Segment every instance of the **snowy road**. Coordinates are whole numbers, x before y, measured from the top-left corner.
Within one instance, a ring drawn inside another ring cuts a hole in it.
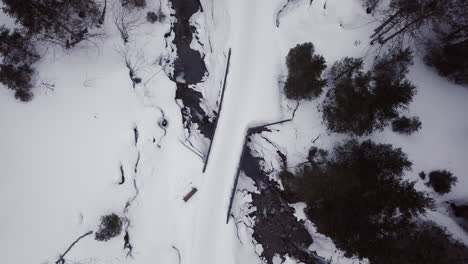
[[[280,119],[278,92],[276,80],[278,65],[282,61],[277,61],[276,31],[275,24],[275,6],[280,5],[279,1],[263,0],[256,1],[240,0],[225,0],[227,10],[230,16],[231,31],[229,44],[232,49],[232,54],[230,72],[228,77],[223,109],[221,113],[216,134],[213,143],[211,157],[199,192],[200,200],[194,227],[194,233],[192,241],[191,263],[240,263],[238,258],[243,254],[237,254],[235,247],[239,244],[233,224],[225,225],[225,219],[230,193],[240,157],[247,127],[253,123]]]

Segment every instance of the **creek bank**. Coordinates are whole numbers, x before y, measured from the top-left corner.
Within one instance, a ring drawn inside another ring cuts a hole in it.
[[[321,258],[315,252],[308,249],[313,242],[311,235],[307,229],[303,220],[298,220],[294,214],[295,210],[285,199],[278,183],[270,177],[270,172],[266,172],[261,165],[265,162],[264,158],[254,156],[253,151],[249,146],[252,142],[252,136],[269,130],[264,127],[262,129],[252,130],[247,136],[240,163],[240,170],[248,177],[252,179],[259,193],[253,192],[249,192],[252,198],[251,205],[257,209],[248,215],[252,219],[254,219],[253,230],[253,237],[256,242],[262,245],[263,250],[260,255],[266,263],[273,264],[273,260],[276,254],[284,260],[284,256],[288,256],[304,263],[311,263],[323,264],[328,262]],[[284,156],[281,152],[280,158]]]
[[[210,113],[206,112],[202,107],[204,100],[202,93],[196,90],[196,84],[203,82],[207,73],[207,69],[204,60],[204,55],[190,47],[194,35],[196,31],[196,27],[190,24],[190,18],[199,11],[204,12],[199,0],[170,0],[176,21],[172,24],[171,33],[167,37],[174,33],[173,43],[176,47],[177,51],[176,58],[173,63],[173,73],[168,76],[176,85],[176,100],[178,99],[182,102],[181,109],[184,127],[189,130],[189,134],[193,132],[193,125],[197,123],[199,133],[210,140],[212,140],[214,133],[214,119],[218,116],[216,112]]]

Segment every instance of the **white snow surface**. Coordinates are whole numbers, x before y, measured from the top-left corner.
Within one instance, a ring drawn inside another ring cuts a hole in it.
[[[26,264],[35,263],[54,263],[75,239],[90,230],[96,231],[102,215],[115,213],[130,220],[129,232],[133,250],[132,257],[123,248],[123,233],[107,242],[97,242],[92,236],[84,238],[64,257],[71,263],[179,263],[175,247],[180,251],[182,263],[200,264],[261,263],[255,251],[262,247],[252,245],[250,229],[241,227],[237,233],[235,222],[226,223],[226,213],[246,130],[250,126],[289,118],[292,103],[285,102],[281,94],[281,82],[287,73],[285,59],[287,52],[298,43],[313,41],[317,52],[325,57],[328,65],[345,56],[364,56],[368,49],[368,36],[375,25],[365,13],[359,0],[314,0],[311,6],[309,0],[292,1],[280,18],[280,28],[276,27],[276,14],[287,0],[200,0],[205,11],[195,14],[191,21],[196,27],[202,46],[192,46],[204,52],[209,74],[200,86],[206,99],[213,108],[217,107],[228,48],[233,50],[224,103],[206,173],[202,173],[203,161],[181,144],[185,137],[180,109],[175,100],[175,84],[168,79],[157,62],[159,57],[172,56],[165,46],[164,34],[170,30],[169,20],[155,24],[144,23],[130,35],[130,42],[124,46],[112,21],[113,6],[110,10],[105,25],[107,36],[94,47],[63,51],[59,49],[49,50],[38,64],[37,86],[34,100],[24,104],[14,99],[13,92],[0,87],[0,120],[2,135],[0,139],[0,198],[3,203],[0,218],[0,246],[4,263]],[[444,201],[466,199],[468,186],[466,158],[468,154],[468,121],[464,116],[468,111],[468,89],[441,78],[417,58],[409,77],[419,88],[408,114],[420,116],[424,129],[411,136],[400,136],[387,130],[372,137],[380,142],[388,142],[402,148],[414,163],[414,170],[406,176],[415,181],[420,170],[449,169],[460,179],[452,193],[437,197],[439,209],[426,216],[445,226],[458,239],[468,244],[468,235],[447,215]],[[267,136],[283,148],[291,164],[303,162],[313,139],[321,135],[314,145],[327,148],[342,137],[325,132],[317,107],[318,101],[302,102],[293,123],[276,127],[282,131]],[[345,259],[329,239],[320,234],[312,234],[316,242],[310,247],[334,263],[355,263],[356,259]],[[137,75],[144,80],[134,89],[122,56],[125,52],[137,68]],[[147,0],[148,6],[140,11],[143,21],[147,11],[158,7],[159,1]],[[166,133],[157,125],[162,116],[161,109],[169,123]],[[139,192],[127,213],[123,212],[125,205],[135,194],[134,180]],[[186,203],[181,199],[195,186],[199,191]],[[120,186],[120,164],[125,169],[126,182]],[[138,127],[139,139],[135,146],[133,128]],[[242,175],[240,183],[252,188],[246,177]],[[163,11],[169,15],[169,4],[163,0]],[[430,191],[424,184],[418,182],[417,189]],[[54,84],[53,90],[46,87],[41,82]],[[248,203],[250,197],[235,197]],[[136,173],[134,167],[140,154]],[[295,263],[288,257],[285,263]]]

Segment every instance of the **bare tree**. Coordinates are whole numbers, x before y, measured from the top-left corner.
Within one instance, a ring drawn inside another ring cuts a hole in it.
[[[140,14],[137,14],[138,10],[132,9],[131,7],[115,5],[114,6],[113,20],[116,27],[120,33],[122,39],[125,44],[129,42],[130,34],[140,26],[145,22],[141,18]]]
[[[382,18],[379,26],[374,29],[374,33],[371,36],[371,44],[377,43],[381,45],[391,44],[396,45],[401,45],[413,43],[414,41],[423,42],[430,38],[433,30],[440,31],[444,31],[447,36],[453,36],[468,31],[468,2],[464,0],[453,0],[441,1],[429,0],[413,1],[391,0],[387,8],[379,11],[377,15]],[[381,0],[366,0],[364,4],[368,6],[368,10],[374,10]]]
[[[145,66],[146,62],[146,61],[142,53],[142,51],[140,51],[135,54],[130,54],[129,50],[127,49],[122,49],[117,52],[121,55],[123,59],[126,66],[129,71],[129,76],[132,81],[133,87],[134,89],[136,86],[136,84],[141,83],[142,79],[136,74]]]

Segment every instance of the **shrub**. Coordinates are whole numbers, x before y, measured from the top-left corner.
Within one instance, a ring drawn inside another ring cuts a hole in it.
[[[445,194],[450,192],[451,191],[451,187],[455,185],[458,180],[456,176],[455,176],[450,172],[446,170],[437,170],[429,173],[428,178],[429,176],[429,181],[425,184],[428,186],[432,187],[437,193],[441,194]]]
[[[344,250],[347,256],[357,255],[362,258],[370,258],[372,263],[408,263],[409,259],[404,262],[399,262],[398,251],[391,248],[399,246],[394,237],[395,234],[404,234],[414,226],[411,219],[434,207],[433,201],[424,192],[420,192],[414,189],[415,182],[410,182],[402,179],[404,172],[410,169],[412,164],[400,149],[394,149],[391,145],[374,143],[368,140],[361,143],[355,140],[350,140],[335,147],[332,153],[328,155],[327,161],[321,165],[313,166],[305,166],[294,175],[287,173],[280,175],[287,198],[293,197],[296,201],[304,201],[307,205],[305,212],[307,216],[317,227],[317,231],[330,237],[340,249]],[[389,250],[393,250],[390,259],[385,259]]]
[[[101,222],[99,228],[99,229],[95,234],[95,239],[99,241],[107,241],[112,238],[117,236],[121,233],[122,229],[122,221],[120,217],[115,214],[109,214],[111,215],[106,215],[102,217],[101,218]]]
[[[337,62],[333,65],[331,70],[332,86],[328,92],[325,100],[323,104],[323,118],[327,128],[333,132],[343,133],[347,133],[360,136],[369,134],[376,130],[380,131],[388,125],[389,121],[399,116],[399,110],[405,108],[412,101],[416,88],[406,78],[409,66],[412,62],[412,56],[410,50],[394,50],[377,59],[371,71],[362,72],[363,64],[362,59],[351,58],[347,57]]]
[[[312,43],[306,43],[300,44],[290,50],[286,59],[289,73],[284,88],[286,97],[289,99],[309,99],[317,97],[322,93],[322,89],[326,84],[326,80],[321,78],[322,73],[326,68],[325,59],[320,55],[314,54],[314,47]]]
[[[423,171],[422,170],[419,174],[419,177],[423,180],[427,179],[426,178],[426,173]]]
[[[148,11],[147,14],[147,21],[151,23],[154,23],[158,21],[159,19],[159,18],[155,12],[153,11]]]
[[[409,118],[405,116],[402,116],[392,121],[392,130],[397,133],[409,135],[417,131],[421,128],[422,124],[419,119],[420,118],[416,117]]]
[[[163,13],[161,9],[160,8],[157,12],[157,13],[153,11],[148,11],[147,14],[147,21],[151,23],[159,22],[163,22],[164,21],[166,17],[164,13]]]

